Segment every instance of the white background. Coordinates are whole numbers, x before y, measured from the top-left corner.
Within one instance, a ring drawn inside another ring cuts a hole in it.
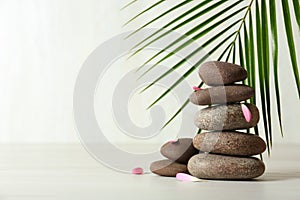
[[[75,81],[81,66],[89,54],[100,44],[113,36],[129,29],[134,29],[155,14],[153,12],[125,28],[121,28],[123,23],[143,8],[150,5],[149,1],[141,1],[124,11],[119,10],[128,0],[115,0],[109,1],[95,0],[0,0],[0,143],[79,143],[73,120],[72,98]],[[284,110],[283,115],[285,138],[281,139],[275,120],[275,143],[300,143],[299,123],[300,115],[300,106],[291,70],[283,28],[283,24],[279,22],[280,48],[280,84],[282,95],[282,101]],[[300,47],[298,36],[297,49]],[[162,5],[166,9],[169,5]],[[276,113],[273,108],[274,118]],[[278,10],[278,16],[282,16]],[[154,25],[159,27],[160,23]]]

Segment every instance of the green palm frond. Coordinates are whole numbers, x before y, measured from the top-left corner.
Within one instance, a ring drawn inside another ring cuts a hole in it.
[[[258,0],[256,0],[255,9],[256,7],[256,27],[257,45],[258,65],[259,83],[260,93],[262,108],[262,113],[263,117],[264,129],[269,153],[270,151],[270,136],[268,126],[267,114],[266,101],[265,80],[265,68],[267,68],[268,67],[264,65],[264,55],[263,46],[264,48],[263,36],[262,32],[263,32],[262,28],[262,24],[261,13],[259,5]]]
[[[130,6],[138,1],[139,0],[132,0],[132,1],[123,6],[120,10],[123,10]]]
[[[300,98],[300,82],[299,78],[298,65],[297,61],[296,52],[293,34],[293,29],[291,23],[291,17],[290,13],[289,4],[288,0],[282,0],[283,14],[284,16],[285,26],[287,38],[289,48],[293,71],[294,71],[294,75],[298,91],[298,95]]]
[[[190,103],[189,97],[183,104],[175,113],[163,126],[162,129],[166,127],[173,119],[175,119],[178,114]],[[197,86],[200,88],[205,84],[202,82]]]
[[[281,135],[283,136],[282,124],[281,111],[281,104],[279,86],[278,66],[278,35],[276,19],[277,19],[276,10],[276,6],[275,1],[271,0],[269,0],[270,12],[270,20],[272,39],[272,51],[273,63],[273,67],[274,83],[276,96],[277,106],[277,111],[280,129]]]
[[[131,57],[135,55],[148,46],[153,43],[165,36],[187,24],[195,20],[199,17],[203,15],[224,3],[224,1],[220,1],[216,3],[203,10],[198,13],[187,19],[183,22],[179,24],[162,34],[148,42],[145,45],[141,47],[132,54]],[[157,31],[133,47],[133,49],[134,49],[150,39],[158,33],[162,31],[177,21],[183,16],[184,16],[190,13],[190,11],[186,13],[185,13],[169,23],[167,25],[163,26],[163,28]],[[199,9],[209,3],[211,1],[204,1],[197,6],[191,9],[191,10],[195,10],[195,8]],[[146,65],[147,63],[147,62],[143,64]]]
[[[213,37],[205,43],[200,47],[195,50],[190,54],[184,58],[179,62],[171,68],[156,79],[150,84],[143,89],[142,92],[148,89],[160,80],[183,65],[186,61],[195,55],[205,47],[212,43],[213,42],[228,31],[229,30],[241,20],[237,20],[237,21]],[[203,57],[196,65],[197,66],[192,66],[192,68],[190,70],[194,69],[203,62],[204,62],[207,57],[217,50],[217,49],[214,48],[214,49],[204,56]],[[226,42],[231,37],[235,34],[234,33],[232,34],[220,43],[216,46],[222,46],[223,43],[222,42]],[[153,68],[153,66],[157,66],[158,65],[157,63],[151,67],[150,69]],[[148,72],[149,70],[149,69],[147,70]],[[158,102],[157,100],[156,102]]]
[[[294,10],[295,15],[298,26],[299,31],[298,29],[299,32],[300,30],[300,4],[299,0],[293,0],[293,4]]]
[[[185,17],[196,11],[204,6],[209,3],[209,0],[206,0],[195,6],[182,14],[163,26],[162,27],[162,28],[158,30],[154,33],[144,39],[134,46],[132,49],[134,49],[136,48],[150,39],[161,32],[167,29],[171,26]],[[168,32],[161,36],[160,38],[177,29],[184,25],[185,24],[179,24],[171,29],[170,32]],[[197,16],[195,16],[186,20],[187,22],[191,22]],[[148,42],[146,46],[152,44]],[[137,54],[140,51],[136,51]],[[129,38],[130,36],[130,35],[128,36]],[[130,34],[132,35],[134,34]]]
[[[125,38],[126,39],[130,37],[138,32],[147,26],[148,26],[161,18],[168,14],[169,14],[174,11],[181,7],[182,7],[187,4],[192,2],[194,0],[188,0],[184,1],[176,5],[170,9],[161,14],[148,22],[143,25],[139,28],[134,31]],[[138,17],[137,15],[136,17]]]
[[[156,66],[172,56],[197,40],[204,36],[211,31],[219,26],[223,23],[240,13],[240,11],[244,10],[246,7],[244,7],[227,16],[221,20],[213,24],[190,39],[178,47],[170,53],[161,59],[157,62],[149,69],[141,75],[141,77],[143,76]],[[233,7],[240,2],[237,2],[218,13],[202,23],[201,23],[194,28],[187,32],[181,37],[176,40],[160,51],[152,57],[141,66],[138,68],[140,69],[162,53],[174,46],[187,37],[193,34],[211,21],[212,21],[216,18],[232,8]],[[234,25],[236,24],[231,24]]]
[[[280,31],[284,31],[287,37],[287,44],[298,95],[300,98],[300,87],[297,57],[295,42],[299,35],[295,36],[293,30],[292,22],[296,22],[298,26],[298,34],[300,29],[300,17],[299,0],[281,0],[281,8],[277,1],[271,0],[250,0],[246,1],[242,0],[236,1],[221,0],[215,1],[203,0],[190,9],[189,5],[196,2],[186,0],[181,1],[147,22],[132,33],[127,37],[131,37],[139,31],[155,22],[162,20],[170,13],[182,8],[187,9],[183,13],[161,26],[161,28],[141,41],[137,41],[130,58],[143,50],[153,43],[165,37],[173,31],[178,30],[197,21],[199,22],[189,30],[185,31],[182,36],[171,42],[162,50],[153,55],[145,62],[140,65],[137,70],[140,70],[147,66],[150,62],[154,61],[153,65],[144,70],[141,77],[145,75],[150,71],[161,63],[165,62],[190,45],[195,41],[201,41],[202,46],[190,52],[183,58],[168,70],[157,77],[147,86],[143,90],[142,92],[148,89],[156,83],[176,70],[184,67],[186,62],[193,58],[204,48],[208,53],[198,58],[196,64],[186,69],[185,73],[177,80],[148,107],[149,109],[167,95],[184,80],[190,76],[209,56],[215,56],[221,61],[225,61],[239,64],[248,70],[248,77],[246,84],[256,89],[257,95],[250,99],[250,103],[256,104],[259,100],[261,103],[263,125],[269,153],[272,146],[273,138],[273,132],[272,105],[276,106],[278,120],[281,134],[283,135],[281,114],[282,112],[279,82],[280,78],[278,65],[279,59],[278,17],[276,13],[276,9],[282,9],[285,30]],[[151,9],[158,9],[160,4],[165,1],[158,1],[129,20],[126,24],[140,17]],[[188,104],[188,98],[184,103],[165,124],[163,128],[169,124]],[[274,102],[271,98],[272,89],[276,92]],[[215,29],[224,24],[224,28],[216,33]],[[253,131],[258,135],[260,130],[256,126]],[[243,6],[244,2],[248,2],[248,6]],[[238,16],[242,16],[240,19],[233,19]],[[160,58],[165,52],[170,52]],[[211,37],[206,39],[207,34]],[[275,77],[273,82],[271,77]],[[294,15],[290,14],[294,11]]]
[[[128,25],[130,23],[140,16],[148,11],[152,10],[154,8],[165,1],[166,0],[162,0],[158,1],[158,2],[154,4],[142,11],[140,13],[133,17],[129,20],[122,26],[124,26]]]

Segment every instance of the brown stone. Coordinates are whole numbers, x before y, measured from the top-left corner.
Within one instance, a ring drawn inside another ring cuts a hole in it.
[[[154,173],[161,176],[174,177],[175,177],[177,173],[188,173],[187,166],[184,164],[176,163],[172,161],[168,160],[161,160],[159,161],[153,162],[150,167],[150,170]]]
[[[263,139],[256,135],[238,132],[206,132],[197,135],[194,137],[193,142],[194,147],[201,151],[206,152],[221,154],[229,155],[244,156],[251,156],[263,153],[266,149],[266,144]]]
[[[210,61],[203,64],[199,69],[199,75],[202,80],[205,84],[214,86],[215,85],[219,85],[232,84],[232,83],[245,80],[247,77],[247,72],[245,69],[238,65],[225,62],[214,61]]]
[[[190,101],[195,104],[198,105],[202,105],[221,104],[227,103],[238,102],[243,101],[249,99],[254,96],[254,89],[248,86],[242,85],[230,85],[226,86],[219,86],[205,89],[194,92],[190,95]]]
[[[182,138],[175,142],[168,142],[166,143],[162,146],[160,151],[162,155],[171,160],[177,162],[185,164],[187,164],[188,161],[191,157],[199,152],[198,150],[194,148],[193,143],[193,139],[191,138]]]
[[[260,160],[256,158],[248,157],[238,157],[221,155],[209,154],[199,154],[194,156],[189,160],[188,165],[188,169],[191,175],[199,178],[206,179],[234,180],[251,179],[256,178],[260,176],[264,173],[265,169],[264,163]]]
[[[256,106],[252,104],[245,104],[251,112],[252,116],[250,122],[247,122],[244,116],[242,111],[241,104],[230,104],[228,105],[222,105],[212,106],[201,110],[196,113],[194,120],[196,126],[201,129],[206,130],[228,130],[245,129],[250,128],[256,126],[259,120],[259,112]]]

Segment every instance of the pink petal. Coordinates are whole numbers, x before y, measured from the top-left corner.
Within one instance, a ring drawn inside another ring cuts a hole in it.
[[[138,167],[133,169],[132,170],[132,174],[139,175],[144,174],[143,168]]]
[[[178,142],[178,139],[174,140],[168,140],[170,141],[168,142],[173,144]]]
[[[246,105],[242,104],[241,106],[242,108],[243,114],[247,122],[250,122],[252,118],[252,114],[248,107]]]
[[[176,179],[181,181],[190,182],[199,181],[201,180],[197,178],[188,174],[182,173],[177,173],[176,175]]]
[[[193,86],[193,90],[197,91],[200,90],[204,90],[201,88],[196,87],[198,86]]]

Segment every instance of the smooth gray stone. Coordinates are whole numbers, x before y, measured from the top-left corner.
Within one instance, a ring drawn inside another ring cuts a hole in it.
[[[153,172],[153,173],[161,176],[174,177],[175,177],[177,173],[188,173],[187,166],[188,165],[178,163],[168,160],[160,160],[152,163],[150,167],[151,172]]]
[[[266,144],[263,139],[256,135],[238,132],[206,132],[204,133],[198,134],[194,137],[193,142],[194,147],[199,150],[203,152],[208,152],[212,153],[228,155],[243,156],[250,156],[257,155],[263,153],[266,149]]]
[[[198,105],[203,105],[220,104],[238,102],[243,101],[249,99],[254,96],[255,92],[254,89],[248,86],[244,85],[230,85],[226,86],[220,86],[208,88],[203,90],[199,90],[194,92],[190,95],[190,101],[195,104]]]
[[[219,85],[232,84],[232,83],[245,80],[247,77],[247,72],[245,69],[238,65],[224,62],[216,61],[212,61],[202,64],[202,65],[199,69],[199,75],[202,80],[205,84],[215,86],[215,85]]]
[[[199,154],[194,156],[189,160],[188,165],[188,169],[191,175],[199,178],[206,179],[232,180],[236,180],[251,179],[256,178],[260,176],[264,173],[265,169],[264,163],[260,160],[256,158],[248,157],[238,157],[221,155],[207,154]]]
[[[191,138],[182,138],[175,142],[168,142],[166,143],[162,146],[160,151],[162,155],[171,160],[177,162],[185,164],[187,164],[188,161],[191,157],[199,152],[198,150],[194,148],[193,143],[193,139]]]
[[[197,127],[204,130],[228,130],[245,129],[250,128],[256,126],[259,120],[259,112],[256,106],[252,104],[245,104],[251,112],[252,116],[250,122],[247,122],[244,116],[242,111],[241,104],[231,104],[227,105],[220,105],[208,107],[197,112],[194,119],[194,122]]]

